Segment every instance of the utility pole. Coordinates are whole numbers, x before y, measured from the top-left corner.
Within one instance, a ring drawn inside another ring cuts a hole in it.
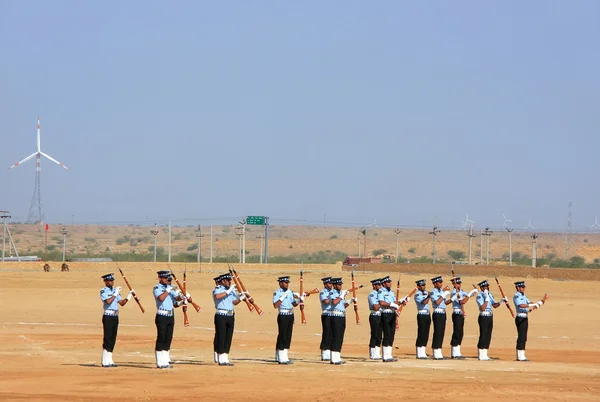
[[[68,233],[68,230],[64,227],[63,227],[60,232],[63,236],[63,250],[62,261],[65,262],[66,260],[66,237]]]
[[[428,233],[432,235],[432,261],[434,265],[436,262],[436,237],[440,230],[438,230],[437,226],[434,225],[433,228],[434,229],[430,232]]]
[[[508,232],[509,246],[509,266],[512,266],[512,233],[514,229],[510,228],[506,228],[507,232]]]
[[[489,265],[490,255],[490,238],[493,232],[489,230],[489,227],[486,227],[484,231],[482,232],[482,236],[487,236],[487,240],[486,257],[486,265]]]
[[[468,233],[469,240],[468,253],[468,265],[471,265],[472,261],[472,241],[475,236],[473,233],[473,223],[470,223],[470,227]]]
[[[398,262],[399,243],[399,233],[401,232],[399,228],[395,229],[396,237],[396,245],[395,260],[396,265]]]
[[[483,265],[483,230],[481,230],[480,233],[480,265]]]
[[[237,237],[238,235],[238,252],[239,262],[241,265],[242,261],[242,238],[243,234],[242,227],[241,225],[235,227],[236,232],[235,233]]]
[[[264,263],[263,262],[263,239],[266,237],[263,235],[261,235],[256,237],[260,239],[260,264]]]
[[[265,216],[265,253],[264,260],[265,264],[268,263],[268,233],[269,221],[269,217]]]
[[[168,243],[168,262],[171,263],[171,249],[172,233],[172,229],[171,220],[169,220],[169,224]]]
[[[202,225],[198,224],[196,234],[196,236],[198,239],[197,263],[200,264],[201,262],[201,238],[205,236],[201,234],[201,226]]]
[[[157,250],[157,236],[159,232],[159,231],[156,226],[156,222],[154,225],[154,228],[150,231],[151,233],[154,237],[154,252],[153,260],[156,264]]]
[[[357,236],[357,244],[358,242],[357,247],[358,255],[359,259],[361,257],[360,244],[360,231],[359,234]]]
[[[4,263],[5,257],[5,243],[7,228],[7,218],[11,218],[8,211],[0,211],[0,218],[4,219],[3,226],[3,235],[2,256],[2,260]]]
[[[367,232],[365,228],[362,233],[363,233],[364,238],[363,249],[363,257],[366,258],[367,256]]]
[[[246,240],[245,236],[246,226],[246,219],[243,219],[239,221],[239,222],[241,226],[241,231],[242,235],[241,240],[242,238],[242,259],[241,263],[245,264],[245,259],[246,251],[245,240]]]
[[[212,265],[213,259],[213,226],[211,223],[210,228],[210,262]]]
[[[535,233],[531,236],[532,238],[532,267],[534,267],[535,268],[537,264],[537,239],[538,237],[537,233]]]

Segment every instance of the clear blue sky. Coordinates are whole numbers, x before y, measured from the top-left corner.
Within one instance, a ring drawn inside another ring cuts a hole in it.
[[[133,1],[111,2],[0,0],[0,160],[5,168],[35,151],[36,116],[42,116],[42,149],[71,168],[68,172],[43,159],[42,191],[48,222],[98,222],[267,215],[276,220],[332,221],[402,225],[429,225],[435,215],[440,226],[460,225],[466,211],[479,225],[501,226],[503,211],[520,229],[530,217],[537,228],[565,228],[568,200],[573,200],[573,224],[580,229],[588,228],[600,214],[598,175],[600,164],[600,1],[413,2],[405,1],[229,1]],[[0,209],[8,209],[16,219],[26,219],[35,177],[35,160],[9,171],[1,169]]]

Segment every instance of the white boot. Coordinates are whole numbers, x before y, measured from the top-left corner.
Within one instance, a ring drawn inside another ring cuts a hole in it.
[[[155,351],[156,363],[157,368],[162,368],[162,355],[161,351]]]
[[[517,350],[517,361],[530,361],[526,358],[525,354],[525,350]]]
[[[281,362],[280,357],[280,350],[276,349],[276,362],[280,363]]]
[[[485,349],[485,355],[486,359],[492,361],[490,360],[494,360],[494,358],[490,357],[489,357],[488,353],[488,349]]]
[[[111,367],[117,367],[117,366],[114,362],[112,356],[113,353],[111,352],[107,352],[107,358]]]
[[[283,355],[282,357],[280,353],[281,360],[281,364],[293,364],[293,363],[289,358],[289,350],[287,349],[285,349],[282,351]]]
[[[172,362],[170,355],[170,350],[168,350],[164,353],[166,353],[167,364],[169,364],[169,366]]]
[[[420,359],[421,358],[420,351],[420,347],[416,346],[416,353],[415,355],[417,359]]]
[[[478,355],[478,359],[484,361],[486,361],[493,360],[489,358],[487,354],[488,349],[479,349]]]
[[[392,355],[392,350],[393,350],[392,346],[386,346],[382,348],[383,350],[383,361],[386,362],[391,362],[395,361],[395,360]]]
[[[372,346],[369,350],[370,354],[369,352],[369,357],[371,360],[375,360],[375,348],[373,347]]]
[[[426,347],[424,346],[422,347],[421,348],[421,352],[422,358],[427,359],[430,357],[426,354]]]
[[[322,352],[321,357],[322,361],[326,361],[331,359],[331,351],[329,350],[322,350]]]
[[[375,359],[382,359],[381,352],[381,348],[380,346],[376,346],[375,349]]]
[[[172,368],[172,366],[170,364],[169,352],[167,351],[162,351],[160,352],[161,356],[161,368]]]
[[[102,367],[110,367],[110,362],[108,359],[108,354],[109,352],[104,349],[102,351],[102,359],[101,361]]]
[[[218,357],[218,353],[216,352],[214,352],[214,362],[217,363],[219,362]]]
[[[444,360],[444,357],[442,353],[442,349],[440,348],[438,349],[433,349],[434,359],[437,360]]]
[[[233,366],[233,364],[229,362],[228,355],[227,353],[223,353],[219,355],[219,365],[222,366]]]
[[[330,363],[333,364],[338,365],[346,363],[341,360],[341,354],[342,353],[338,352],[331,351],[331,356]]]

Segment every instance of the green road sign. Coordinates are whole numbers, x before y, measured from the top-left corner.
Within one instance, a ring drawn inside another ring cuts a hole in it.
[[[264,225],[265,223],[265,217],[263,216],[247,216],[246,223],[246,224],[251,225]]]

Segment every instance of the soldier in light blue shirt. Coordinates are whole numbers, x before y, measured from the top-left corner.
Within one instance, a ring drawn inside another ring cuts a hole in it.
[[[333,306],[330,299],[330,295],[333,288],[331,281],[332,276],[321,278],[323,284],[323,288],[320,293],[319,299],[320,297],[321,309],[322,337],[320,345],[321,355],[321,361],[330,361],[331,357],[330,349],[331,339],[331,325],[330,312]]]
[[[180,291],[176,292],[170,283],[171,277],[170,271],[162,270],[157,272],[159,283],[153,287],[153,294],[157,309],[155,320],[155,324],[157,328],[157,336],[155,346],[155,352],[157,368],[162,369],[173,368],[170,364],[170,349],[173,337],[174,327],[174,304],[187,298]],[[188,293],[187,301],[191,301],[191,297]]]
[[[429,311],[429,305],[430,295],[426,288],[426,282],[424,278],[415,282],[416,283],[417,291],[414,296],[414,299],[417,310],[417,323],[418,327],[417,331],[416,348],[416,359],[427,359],[426,349],[431,325],[431,317]]]
[[[105,285],[100,292],[100,296],[103,306],[103,316],[102,320],[103,328],[103,347],[101,363],[103,367],[117,367],[112,358],[112,354],[115,346],[119,323],[118,312],[118,307],[123,306],[129,301],[134,293],[134,289],[130,291],[125,299],[122,299],[120,295],[121,287],[113,288],[114,282],[114,274],[110,273],[102,276]]]
[[[373,289],[368,296],[368,302],[370,313],[369,319],[370,327],[370,342],[369,340],[370,356],[370,360],[382,360],[381,353],[382,334],[383,336],[380,307],[378,299],[378,292],[382,286],[380,278],[370,281]]]
[[[478,359],[486,361],[494,360],[488,356],[488,351],[491,341],[493,326],[493,317],[492,308],[497,308],[503,303],[507,303],[507,300],[503,298],[497,303],[489,289],[489,284],[486,279],[478,284],[481,291],[476,298],[476,300],[479,310],[479,314],[478,321],[480,332],[478,343]]]
[[[453,310],[452,318],[453,326],[453,332],[451,340],[451,346],[452,350],[451,357],[454,359],[463,359],[465,358],[461,353],[461,346],[464,335],[464,323],[465,315],[463,314],[464,306],[469,299],[469,298],[478,293],[478,289],[474,289],[467,293],[461,288],[462,281],[460,277],[456,277],[451,280],[454,286],[451,293],[451,298]]]
[[[392,354],[394,340],[396,329],[397,312],[400,304],[406,305],[406,299],[397,302],[395,295],[391,288],[391,277],[387,276],[380,280],[383,286],[378,290],[378,302],[380,306],[383,335],[382,346],[382,362],[391,362],[395,361]]]
[[[220,276],[218,282],[221,284],[215,288],[212,293],[214,303],[216,310],[214,321],[216,334],[216,339],[218,359],[219,366],[233,366],[228,357],[230,351],[234,329],[235,320],[234,319],[234,307],[247,298],[245,293],[238,293],[235,284],[232,284],[232,276],[228,273]]]
[[[276,345],[276,361],[280,364],[293,364],[288,355],[288,351],[291,345],[291,341],[294,322],[294,313],[293,308],[297,306],[300,301],[304,299],[304,295],[300,295],[289,290],[290,276],[283,276],[278,278],[279,288],[273,294],[273,305],[278,311],[277,323],[278,325],[278,333]]]
[[[331,281],[333,288],[329,296],[330,303],[334,306],[330,312],[331,326],[331,347],[330,345],[331,354],[330,363],[336,365],[344,364],[345,362],[341,360],[341,352],[346,326],[346,318],[345,314],[347,306],[352,303],[353,303],[354,299],[345,300],[345,297],[349,294],[349,290],[342,290],[342,278],[332,278]]]
[[[525,355],[525,348],[527,340],[528,326],[528,312],[538,309],[544,304],[547,298],[547,294],[540,300],[533,304],[525,295],[525,290],[526,288],[525,281],[519,281],[515,282],[516,292],[513,298],[514,305],[517,313],[515,319],[515,324],[517,328],[518,335],[516,345],[517,361],[528,361]]]

